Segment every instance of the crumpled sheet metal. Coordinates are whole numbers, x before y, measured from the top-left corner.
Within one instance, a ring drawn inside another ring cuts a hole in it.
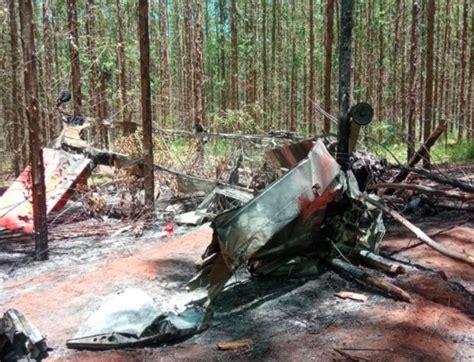
[[[67,202],[71,194],[71,188],[80,183],[85,183],[89,175],[88,165],[91,165],[91,160],[81,155],[74,155],[64,151],[45,148],[43,150],[43,160],[45,168],[45,181],[46,191],[47,213],[60,210]],[[0,225],[11,230],[20,230],[25,233],[33,233],[33,207],[31,197],[31,166],[27,166],[24,170],[0,198]]]
[[[224,187],[218,186],[199,204],[196,210],[184,213],[176,216],[175,221],[180,224],[200,225],[204,222],[213,218],[217,213],[236,208],[241,206],[249,201],[253,198],[253,194],[249,192],[244,191],[228,187]]]
[[[187,284],[190,289],[207,285],[209,298],[211,302],[220,292],[231,275],[239,266],[251,262],[255,268],[264,267],[268,273],[269,269],[261,265],[263,259],[279,259],[279,263],[273,263],[275,268],[291,258],[291,251],[301,250],[310,245],[313,228],[322,223],[327,204],[334,200],[338,183],[330,184],[335,180],[340,168],[336,161],[327,151],[321,140],[317,140],[311,151],[311,158],[304,159],[299,164],[268,187],[258,196],[240,208],[217,216],[213,223],[215,237],[203,256],[208,259],[202,264],[201,271]],[[316,191],[312,180],[317,180],[320,186]],[[316,175],[323,171],[326,175]]]
[[[0,361],[8,362],[13,361],[21,361],[19,360],[29,361],[33,360],[40,361],[48,357],[48,351],[50,351],[46,343],[46,339],[32,323],[20,312],[14,309],[10,309],[5,312],[3,317],[0,321]]]
[[[306,158],[307,158],[309,151],[313,148],[315,139],[308,139],[300,142],[294,143],[289,144],[274,148],[266,152],[267,157],[271,160],[274,165],[285,168],[290,169],[294,167],[301,161]]]
[[[68,340],[66,344],[68,348],[77,349],[103,350],[154,345],[185,339],[199,332],[204,325],[205,310],[195,307],[190,307],[179,313],[170,312],[166,313],[161,313],[154,303],[152,298],[140,289],[134,288],[129,288],[124,293],[113,296],[105,301],[96,313],[91,316],[86,324],[85,330],[78,333],[79,337]]]
[[[216,222],[216,230],[219,237],[219,241],[224,259],[230,268],[234,269],[246,262],[274,236],[299,216],[304,208],[316,203],[318,198],[335,178],[339,171],[339,166],[335,159],[328,153],[322,141],[318,140],[310,152],[312,158],[303,160],[298,165],[267,188],[264,192],[236,211],[229,219],[222,223]],[[313,180],[320,182],[319,187],[315,195],[313,187]],[[318,172],[324,172],[328,175],[317,175]]]

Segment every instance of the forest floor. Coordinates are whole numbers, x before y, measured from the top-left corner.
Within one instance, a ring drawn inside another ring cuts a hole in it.
[[[48,360],[89,361],[172,360],[176,359],[219,360],[235,359],[254,360],[324,360],[345,359],[335,349],[343,350],[354,358],[377,360],[474,360],[474,274],[471,267],[440,255],[423,245],[400,252],[392,257],[407,266],[407,272],[393,281],[414,295],[414,304],[398,302],[373,290],[343,279],[333,272],[305,279],[241,279],[220,296],[212,326],[202,333],[176,345],[130,350],[97,352],[68,350],[65,346],[66,339],[75,337],[88,318],[98,307],[106,296],[131,287],[141,288],[149,294],[164,311],[203,295],[199,293],[187,293],[182,287],[194,273],[194,265],[210,241],[212,230],[206,225],[190,231],[178,229],[173,237],[162,237],[161,228],[146,231],[141,238],[123,235],[100,239],[93,237],[52,241],[50,260],[45,262],[25,261],[25,250],[33,245],[6,245],[0,257],[0,310],[15,308],[22,312],[47,336],[49,345],[54,348]],[[439,235],[436,239],[444,245],[461,250],[473,250],[474,236],[474,220],[470,221]],[[466,220],[466,215],[452,211],[415,220],[428,234]],[[388,221],[388,232],[382,244],[382,252],[392,252],[416,243],[409,233]],[[255,343],[252,348],[230,352],[219,351],[215,343],[250,337]],[[369,299],[365,302],[339,299],[333,295],[342,289],[365,294]],[[95,220],[80,221],[84,229],[94,227]]]

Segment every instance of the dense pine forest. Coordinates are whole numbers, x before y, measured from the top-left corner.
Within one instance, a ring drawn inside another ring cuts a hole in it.
[[[261,360],[371,361],[378,360],[474,361],[474,273],[474,0],[0,0],[0,361],[41,361],[48,357],[62,361]]]
[[[339,30],[339,1],[331,0],[227,0],[151,0],[149,6],[150,55],[152,118],[155,127],[191,130],[196,121],[215,131],[259,133],[275,130],[286,130],[305,135],[334,131],[334,125],[323,117],[321,110],[336,115]],[[449,142],[454,143],[468,142],[473,136],[474,6],[469,0],[368,0],[355,3],[352,73],[353,102],[366,101],[375,108],[375,119],[369,132],[385,144],[403,144],[403,154],[412,154],[415,143],[427,137],[440,121],[449,123]],[[138,2],[119,0],[47,0],[33,2],[34,39],[36,44],[39,117],[43,145],[56,136],[62,127],[54,109],[55,101],[61,90],[72,90],[74,113],[120,122],[140,122],[140,57],[138,35]],[[21,15],[17,0],[6,0],[0,14],[2,33],[0,40],[1,74],[1,117],[3,145],[19,165],[26,162],[24,81],[22,71],[25,66],[21,45]]]

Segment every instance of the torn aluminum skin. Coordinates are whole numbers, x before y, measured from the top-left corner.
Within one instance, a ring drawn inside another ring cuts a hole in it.
[[[187,284],[191,288],[207,286],[210,302],[218,295],[231,275],[239,266],[249,263],[253,269],[268,272],[290,260],[295,253],[311,246],[313,232],[323,221],[327,204],[334,200],[339,186],[335,180],[340,168],[336,161],[329,153],[321,140],[317,140],[311,150],[308,158],[304,159],[295,167],[268,187],[262,193],[240,208],[217,216],[213,223],[215,232],[212,243],[206,251],[200,272]],[[269,267],[269,262],[274,265]]]
[[[83,336],[67,340],[66,347],[74,349],[81,349],[102,350],[132,347],[139,347],[167,343],[187,338],[199,332],[203,323],[204,311],[196,307],[190,307],[179,313],[161,313],[150,296],[140,289],[130,288],[118,295],[114,295],[103,303],[97,312],[92,315],[86,323],[85,330],[78,334]]]

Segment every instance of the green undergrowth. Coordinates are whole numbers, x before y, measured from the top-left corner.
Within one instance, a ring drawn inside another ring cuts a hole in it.
[[[432,162],[439,164],[454,162],[456,163],[469,162],[474,161],[474,142],[466,141],[457,145],[456,140],[448,138],[448,140],[444,139],[440,139],[431,149],[431,154]],[[380,157],[385,157],[390,163],[395,163],[399,162],[404,164],[407,160],[407,147],[406,143],[402,143],[384,144],[384,148],[371,142],[368,148]],[[417,150],[421,145],[419,141],[416,146]]]

